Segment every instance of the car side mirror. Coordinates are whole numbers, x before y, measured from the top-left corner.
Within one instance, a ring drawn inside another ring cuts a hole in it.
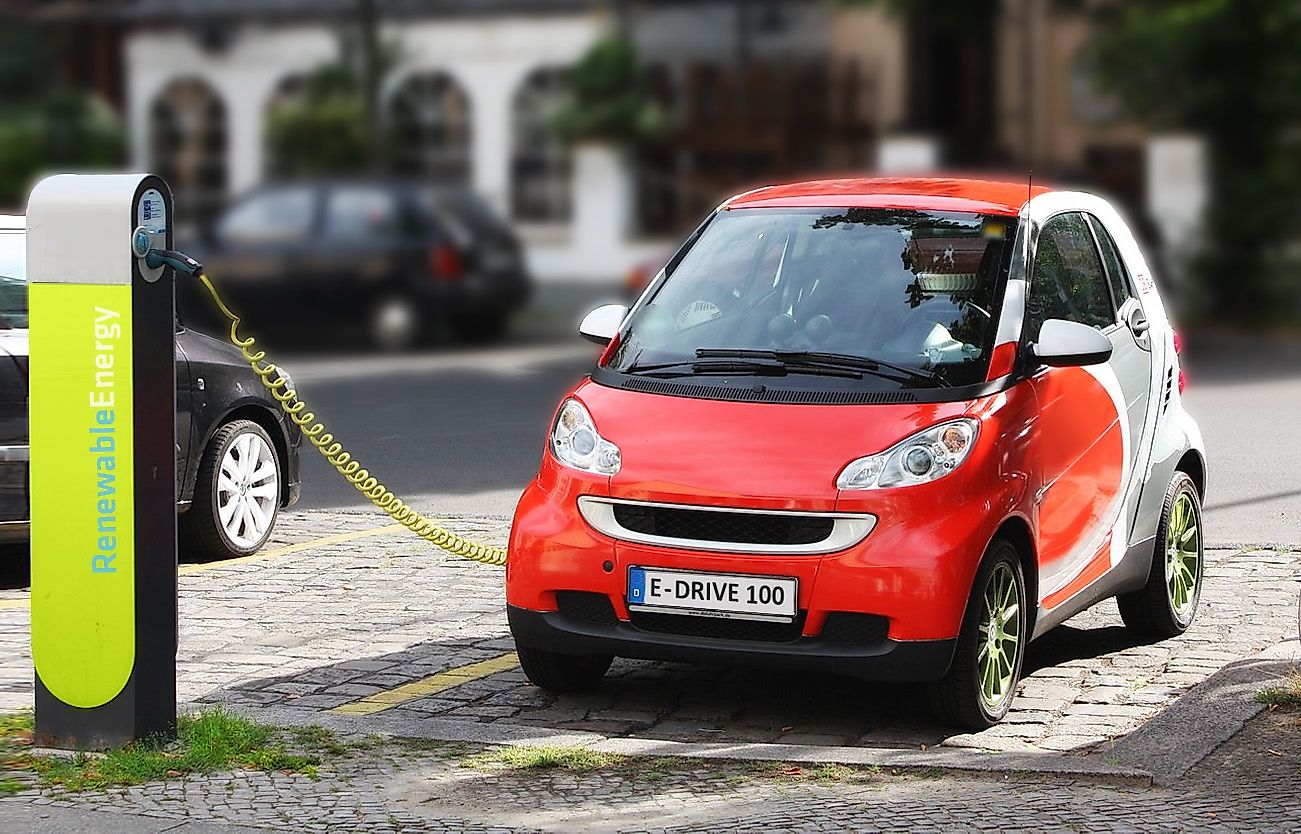
[[[1112,352],[1112,345],[1109,339],[1097,329],[1081,323],[1058,319],[1050,319],[1042,323],[1037,343],[1033,347],[1033,354],[1038,361],[1050,367],[1073,367],[1099,364],[1109,360]]]
[[[619,304],[608,304],[597,308],[588,313],[582,320],[579,326],[579,333],[584,339],[599,345],[608,345],[618,332],[619,328],[629,311],[629,307]]]

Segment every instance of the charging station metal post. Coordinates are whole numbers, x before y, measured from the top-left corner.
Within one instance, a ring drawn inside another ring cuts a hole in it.
[[[174,276],[170,267],[149,268],[132,250],[146,235],[152,248],[171,248],[172,198],[167,184],[156,176],[140,175],[59,175],[41,181],[31,194],[26,217],[30,320],[29,399],[32,593],[31,634],[35,670],[36,744],[73,749],[103,749],[152,736],[176,733],[177,578]]]

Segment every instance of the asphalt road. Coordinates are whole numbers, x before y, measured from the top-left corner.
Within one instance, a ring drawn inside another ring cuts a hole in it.
[[[420,507],[441,513],[509,516],[520,491],[536,469],[550,416],[562,392],[591,366],[594,350],[577,339],[401,357],[300,357],[287,362],[305,396],[335,434],[384,482]],[[1206,339],[1187,361],[1189,384],[1186,403],[1201,423],[1210,455],[1210,485],[1206,510],[1207,542],[1216,544],[1301,546],[1301,345]],[[360,507],[365,501],[313,452],[304,454],[303,508]]]
[[[285,362],[305,400],[340,441],[395,493],[422,510],[455,515],[510,516],[525,484],[536,473],[553,410],[568,387],[588,371],[595,357],[593,346],[576,340],[547,344],[509,345],[488,350],[440,352],[395,358],[381,356],[289,359]],[[352,486],[340,478],[313,447],[303,447],[301,508],[361,507],[367,503]]]

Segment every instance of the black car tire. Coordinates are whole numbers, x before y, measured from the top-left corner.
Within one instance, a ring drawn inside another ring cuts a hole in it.
[[[543,689],[556,692],[573,692],[589,690],[596,686],[611,666],[614,657],[608,655],[592,656],[568,655],[517,645],[517,654],[522,668],[530,682]]]
[[[1010,709],[1020,677],[1028,638],[1026,588],[1018,551],[1012,542],[997,537],[990,545],[975,578],[950,668],[943,678],[929,685],[928,693],[933,712],[943,723],[969,731],[979,731],[999,723]],[[1012,625],[1019,637],[1010,660],[1011,670],[1010,682],[1002,701],[994,706],[987,703],[982,693],[981,649],[990,639],[981,627],[986,607],[985,596],[996,574],[1004,579],[1010,577],[1014,584],[1018,602]]]
[[[1164,639],[1181,635],[1192,624],[1198,606],[1203,575],[1204,562],[1200,532],[1202,519],[1200,496],[1192,479],[1182,471],[1177,471],[1168,487],[1158,525],[1154,552],[1147,582],[1141,590],[1117,596],[1118,607],[1123,621],[1131,632],[1144,637]],[[1176,612],[1167,575],[1167,547],[1175,504],[1181,504],[1191,510],[1196,552],[1196,567],[1191,571],[1195,578],[1187,607],[1183,615]]]
[[[191,509],[180,517],[178,525],[181,545],[186,554],[204,560],[226,559],[251,555],[263,547],[274,530],[281,501],[282,466],[275,445],[265,430],[255,422],[241,419],[226,423],[216,431],[204,450],[199,461]],[[254,442],[254,438],[270,450],[269,462],[273,462],[276,494],[268,504],[270,519],[265,529],[249,541],[236,541],[223,525],[220,515],[220,482],[222,462],[237,444]]]

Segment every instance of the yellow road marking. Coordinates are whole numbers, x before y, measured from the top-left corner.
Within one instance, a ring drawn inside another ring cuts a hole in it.
[[[405,529],[401,524],[395,524],[359,531],[338,534],[296,544],[271,549],[243,557],[205,563],[181,565],[178,569],[178,575],[188,575],[235,565],[272,559],[331,545],[394,532]],[[0,610],[13,610],[30,608],[30,598],[0,600]]]
[[[416,699],[426,697],[497,673],[515,668],[518,664],[518,657],[512,652],[497,657],[455,668],[347,703],[329,710],[333,713],[351,715],[369,715],[384,711]]]
[[[187,575],[245,563],[268,560],[321,547],[389,533],[405,529],[401,524],[395,524],[359,531],[333,535],[310,541],[259,552],[249,556],[204,563],[183,565],[178,570],[179,575]]]

